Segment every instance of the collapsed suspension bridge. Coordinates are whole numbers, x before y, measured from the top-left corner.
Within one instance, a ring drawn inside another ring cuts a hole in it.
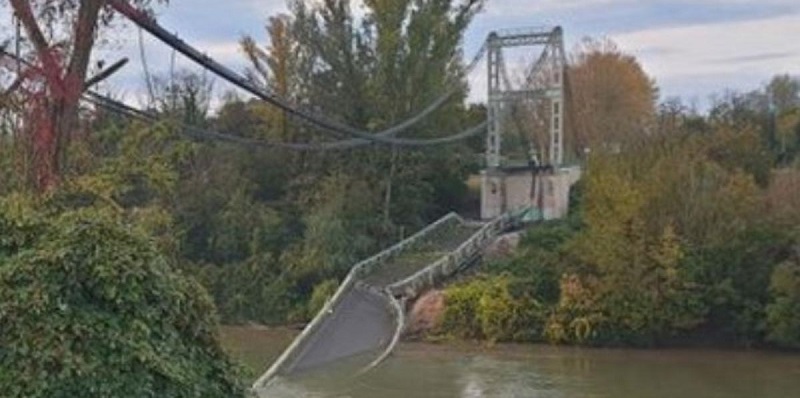
[[[263,391],[276,378],[290,377],[335,361],[362,354],[362,372],[374,367],[389,355],[403,333],[407,302],[459,273],[473,263],[497,236],[517,222],[556,218],[566,215],[570,187],[579,177],[579,169],[565,167],[565,116],[568,112],[569,83],[563,46],[563,31],[559,28],[514,30],[492,33],[464,69],[465,74],[471,73],[484,58],[488,58],[488,120],[459,133],[427,139],[399,137],[438,110],[461,89],[457,82],[415,115],[380,131],[366,131],[305,110],[262,88],[184,42],[124,0],[109,0],[109,5],[168,46],[237,87],[280,109],[288,115],[333,137],[332,141],[303,143],[267,141],[236,136],[184,124],[180,126],[182,132],[193,139],[227,142],[252,147],[280,148],[301,151],[352,149],[370,144],[412,147],[449,144],[486,133],[486,169],[482,174],[481,222],[468,221],[455,214],[448,215],[405,240],[354,266],[315,318],[253,387],[257,391]],[[528,70],[522,84],[514,87],[506,67],[504,49],[511,47],[541,47],[538,59]],[[150,122],[159,121],[158,115],[139,110],[86,89],[82,96],[87,102],[124,116]],[[546,131],[547,143],[542,142],[542,131]],[[112,70],[125,63],[115,63]]]

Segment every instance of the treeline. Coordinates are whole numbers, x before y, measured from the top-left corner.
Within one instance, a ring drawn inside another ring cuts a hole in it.
[[[85,107],[78,127],[59,155],[61,171],[56,188],[46,191],[48,209],[101,208],[117,212],[130,222],[145,227],[156,240],[162,252],[188,274],[197,277],[213,296],[223,321],[274,324],[303,321],[313,314],[312,296],[325,298],[354,263],[405,237],[449,211],[463,209],[468,199],[466,177],[477,170],[482,138],[452,145],[410,149],[370,144],[355,149],[296,152],[274,147],[252,147],[188,139],[185,125],[266,142],[322,142],[343,138],[330,136],[262,102],[226,95],[212,114],[212,81],[203,75],[185,71],[167,75],[155,73],[148,78],[148,110],[160,115],[160,124],[144,124],[98,107]],[[467,107],[461,39],[471,20],[482,7],[483,1],[369,2],[358,19],[348,1],[332,1],[312,5],[302,1],[290,1],[290,14],[269,18],[265,45],[248,36],[241,40],[241,51],[251,63],[246,75],[255,83],[301,108],[374,132],[408,119],[450,92],[441,108],[402,134],[409,138],[427,138],[454,134],[477,124],[486,117],[481,107]],[[0,195],[40,191],[34,163],[35,149],[24,131],[12,131],[0,136]]]
[[[543,341],[568,344],[657,346],[680,345],[771,346],[800,349],[800,168],[800,80],[787,76],[778,76],[762,89],[745,94],[729,93],[715,99],[707,115],[702,115],[674,99],[644,112],[627,114],[628,120],[639,120],[638,134],[623,137],[615,131],[609,145],[592,147],[582,183],[574,189],[569,219],[535,225],[523,236],[518,252],[510,259],[488,263],[479,279],[447,289],[447,307],[438,334],[500,341]]]

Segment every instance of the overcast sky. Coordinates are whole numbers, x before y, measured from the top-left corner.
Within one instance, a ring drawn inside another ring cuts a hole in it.
[[[704,103],[710,95],[727,89],[748,90],[756,88],[777,73],[800,74],[800,0],[488,0],[485,10],[474,22],[468,32],[465,44],[467,54],[473,54],[489,31],[500,29],[529,26],[560,25],[564,27],[568,49],[584,36],[600,37],[607,36],[616,41],[623,50],[636,56],[649,74],[656,79],[663,96],[679,96]],[[264,41],[264,23],[269,16],[286,10],[285,0],[172,0],[170,6],[158,8],[159,21],[170,31],[178,32],[182,38],[225,64],[240,70],[246,66],[236,44],[245,33]],[[132,61],[111,83],[115,90],[130,97],[142,92],[142,72],[135,30],[129,29],[124,38],[102,52],[109,59],[128,56]],[[155,73],[167,73],[170,51],[148,37],[145,41],[151,70]],[[472,99],[478,101],[485,97],[485,73],[478,69],[472,79]],[[217,90],[230,89],[217,80]],[[183,60],[178,66],[190,67],[190,62]],[[524,56],[510,60],[520,62]]]

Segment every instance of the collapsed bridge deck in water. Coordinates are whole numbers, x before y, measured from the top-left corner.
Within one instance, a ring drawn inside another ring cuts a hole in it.
[[[273,365],[253,386],[256,391],[263,390],[275,377],[290,377],[335,361],[366,353],[362,368],[367,370],[385,358],[397,342],[405,324],[404,300],[414,298],[425,290],[455,274],[474,260],[485,246],[510,224],[511,216],[505,215],[487,223],[468,222],[456,214],[451,213],[405,240],[354,266],[333,296]]]

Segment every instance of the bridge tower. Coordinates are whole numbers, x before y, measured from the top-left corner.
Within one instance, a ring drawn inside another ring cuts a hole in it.
[[[526,219],[556,218],[566,214],[568,192],[571,184],[564,181],[578,178],[559,177],[564,161],[565,73],[566,65],[562,28],[546,28],[501,31],[490,33],[487,44],[488,72],[488,132],[486,144],[486,168],[482,176],[481,218],[490,219],[509,211],[527,211]],[[528,70],[521,84],[513,85],[505,63],[504,49],[529,46],[539,50],[538,60]],[[516,130],[518,134],[514,137],[510,133]],[[519,121],[526,118],[527,123]]]

